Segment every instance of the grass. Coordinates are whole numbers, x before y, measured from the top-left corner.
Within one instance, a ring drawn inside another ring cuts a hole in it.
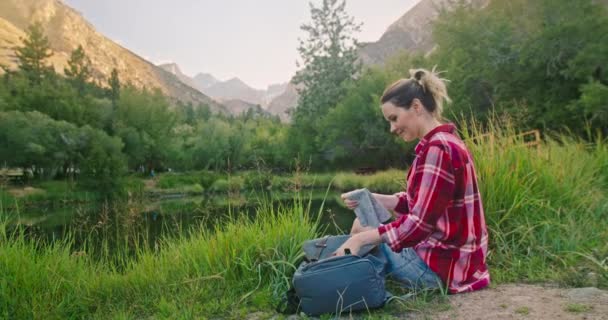
[[[530,309],[531,308],[523,306],[525,307],[520,307],[515,310],[515,313],[523,315],[529,315],[530,311]]]
[[[205,171],[181,173],[163,173],[158,175],[158,189],[177,190],[196,185],[202,186],[204,190],[212,192],[226,192],[230,190],[265,190],[293,192],[302,189],[325,189],[330,185],[332,189],[344,191],[365,187],[376,192],[393,193],[402,190],[406,171],[404,170],[392,169],[368,175],[359,175],[352,172],[319,173],[299,172],[292,175],[276,175],[263,170],[238,172],[231,176],[210,173]]]
[[[548,139],[538,148],[525,147],[522,140],[512,138],[516,132],[507,125],[502,127],[493,127],[489,130],[495,135],[494,143],[473,144],[469,139],[469,146],[474,155],[485,212],[486,221],[490,230],[490,246],[489,261],[493,279],[498,282],[524,281],[529,282],[555,281],[563,284],[577,286],[588,285],[585,275],[591,271],[601,274],[598,285],[608,287],[608,270],[605,265],[608,254],[608,229],[605,222],[608,218],[608,200],[606,184],[606,163],[608,149],[602,141],[594,144],[562,135]],[[479,136],[481,131],[473,126],[462,131],[472,132],[471,136]]]
[[[301,201],[296,201],[293,207],[276,209],[269,206],[260,208],[255,220],[244,217],[226,217],[226,222],[211,230],[203,228],[193,230],[189,237],[165,239],[158,250],[139,248],[134,257],[123,256],[121,261],[110,260],[109,255],[89,250],[73,252],[73,243],[68,239],[46,245],[26,239],[22,231],[9,231],[4,223],[0,227],[0,318],[138,318],[152,316],[186,318],[191,317],[229,315],[236,318],[252,309],[269,309],[289,284],[287,275],[291,273],[300,255],[300,245],[304,239],[315,238],[316,226]]]
[[[300,243],[317,235],[319,224],[312,217],[305,202],[297,199],[290,207],[274,208],[262,200],[254,217],[226,214],[211,228],[200,227],[190,230],[189,235],[165,237],[158,246],[145,246],[131,239],[98,248],[85,243],[77,247],[70,237],[49,244],[27,238],[25,229],[13,230],[0,222],[0,318],[120,318],[242,318],[251,313],[260,311],[273,316],[272,308],[286,288],[300,254]],[[515,132],[508,125],[491,127],[493,142],[473,143],[472,137],[483,132],[473,125],[461,129],[473,154],[490,234],[489,264],[494,284],[509,282],[555,282],[570,286],[588,286],[590,280],[587,274],[596,274],[594,287],[608,288],[608,147],[602,139],[592,143],[562,135],[547,139],[537,148],[526,148],[521,141],[511,138]],[[400,190],[406,172],[393,170],[363,177],[346,173],[318,175],[300,173],[294,176],[264,179],[251,173],[240,178],[239,186],[250,183],[304,187],[319,184],[345,190],[367,187],[372,191],[390,193]],[[367,319],[383,319],[408,311],[421,311],[445,307],[445,297],[441,295],[420,295],[412,299],[394,300],[384,309],[365,313]],[[576,306],[569,307],[569,312],[580,312]],[[521,308],[517,313],[528,314],[529,310]],[[125,215],[136,212],[126,207]],[[173,188],[180,186],[176,184],[166,183]],[[10,199],[10,195],[2,194],[2,198]],[[227,181],[223,187],[231,189]]]
[[[364,187],[374,192],[390,194],[398,192],[404,189],[406,171],[404,170],[392,169],[368,175],[360,175],[352,173],[338,173],[335,177],[334,185],[338,189],[344,191],[356,189]]]
[[[593,310],[593,306],[575,303],[570,303],[572,304],[568,304],[564,309],[565,311],[573,313],[581,313],[588,312],[592,310]]]

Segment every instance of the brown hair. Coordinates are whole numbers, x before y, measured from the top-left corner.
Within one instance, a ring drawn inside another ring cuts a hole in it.
[[[409,69],[410,79],[401,79],[395,82],[386,88],[381,98],[381,103],[390,102],[396,106],[409,109],[411,104],[414,99],[419,99],[427,111],[432,114],[435,118],[440,119],[442,114],[444,101],[449,103],[451,101],[447,93],[445,82],[449,80],[439,78],[439,74],[434,68],[430,71],[423,69]]]

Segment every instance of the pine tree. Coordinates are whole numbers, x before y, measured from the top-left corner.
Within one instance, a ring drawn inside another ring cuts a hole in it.
[[[64,68],[64,72],[66,76],[80,95],[84,95],[87,83],[91,76],[92,71],[91,68],[91,61],[87,56],[82,46],[80,44],[78,48],[72,51],[70,59],[68,62],[68,68]]]
[[[109,95],[113,105],[114,109],[116,109],[119,97],[120,97],[120,92],[121,86],[118,74],[118,70],[114,67],[111,72],[111,75],[108,83],[110,87]]]
[[[29,79],[32,83],[39,84],[48,72],[51,72],[51,68],[44,61],[52,55],[48,39],[44,34],[42,25],[38,22],[29,26],[27,32],[27,37],[21,39],[23,42],[23,47],[19,47],[15,48],[17,57],[19,62],[19,67]]]

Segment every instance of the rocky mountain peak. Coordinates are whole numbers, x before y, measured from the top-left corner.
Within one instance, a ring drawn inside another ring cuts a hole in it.
[[[213,75],[206,73],[199,73],[195,75],[194,80],[197,85],[197,88],[201,89],[205,89],[219,82],[220,81],[213,76]]]
[[[21,34],[25,34],[26,27],[35,22],[40,22],[49,40],[53,55],[49,60],[57,72],[62,73],[72,51],[81,44],[91,61],[94,80],[102,84],[106,84],[112,69],[117,68],[121,82],[132,84],[137,87],[157,88],[170,97],[183,102],[190,102],[195,105],[206,104],[215,112],[226,112],[223,106],[205,95],[180,81],[177,76],[158,67],[119,45],[97,32],[79,13],[58,0],[0,0],[0,18],[6,22],[0,23],[0,43],[11,43],[16,42],[8,34],[15,34],[14,29],[21,30]],[[7,49],[3,47],[0,51],[0,62],[13,69],[17,67],[13,50],[16,45],[22,45],[20,41]]]

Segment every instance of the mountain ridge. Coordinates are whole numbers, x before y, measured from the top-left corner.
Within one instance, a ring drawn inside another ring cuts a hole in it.
[[[284,92],[285,88],[287,87],[287,83],[270,84],[265,90],[253,88],[238,77],[233,77],[224,81],[219,80],[209,73],[198,73],[193,77],[183,74],[178,64],[174,63],[166,63],[158,66],[165,70],[173,74],[184,83],[221,102],[234,100],[253,105],[259,105],[263,108],[267,108],[272,99]],[[236,113],[240,113],[241,108],[244,104],[233,103],[230,105],[238,105]],[[226,106],[232,111],[229,105]]]
[[[200,104],[207,104],[212,111],[226,113],[226,108],[206,95],[180,81],[176,76],[160,68],[100,33],[77,11],[59,0],[1,0],[0,5],[0,19],[5,20],[0,25],[3,30],[0,34],[15,33],[14,29],[21,30],[22,35],[32,22],[40,22],[49,41],[53,54],[49,61],[58,73],[63,74],[63,69],[67,64],[71,51],[82,45],[91,62],[93,77],[98,83],[105,84],[113,68],[117,69],[122,82],[131,84],[139,88],[158,88],[171,98],[185,103]],[[0,62],[6,65],[10,69],[16,69],[17,65],[13,50],[14,45],[8,48],[4,46],[0,52]],[[15,42],[6,38],[2,43]],[[18,45],[22,45],[20,39]]]

